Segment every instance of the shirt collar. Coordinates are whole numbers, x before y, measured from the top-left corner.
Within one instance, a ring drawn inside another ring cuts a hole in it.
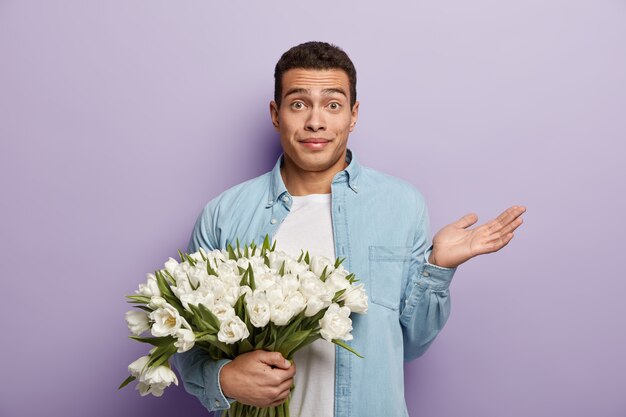
[[[346,162],[348,162],[348,166],[343,170],[337,173],[333,179],[333,183],[347,182],[350,189],[357,193],[358,191],[358,179],[362,168],[361,167],[356,158],[350,149],[347,149],[346,154]],[[285,194],[289,195],[281,175],[280,168],[285,154],[281,154],[270,174],[270,191],[266,207],[270,207],[282,198]]]

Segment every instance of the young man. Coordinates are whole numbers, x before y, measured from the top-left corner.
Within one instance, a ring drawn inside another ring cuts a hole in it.
[[[174,358],[188,392],[196,396],[209,411],[226,409],[233,400],[261,407],[277,405],[285,401],[294,382],[295,387],[290,404],[291,416],[323,417],[406,416],[403,363],[424,353],[446,322],[450,309],[448,288],[456,267],[474,256],[499,250],[511,240],[526,208],[514,206],[484,225],[469,229],[478,219],[472,213],[438,232],[430,245],[427,210],[422,197],[410,184],[360,165],[347,146],[348,137],[358,119],[359,104],[356,100],[356,71],[348,56],[337,47],[322,42],[308,42],[288,50],[277,63],[275,73],[275,98],[270,104],[271,119],[280,137],[283,153],[271,172],[231,188],[207,204],[196,224],[188,250],[223,248],[237,238],[242,242],[261,241],[266,234],[277,241],[277,248],[297,255],[302,248],[331,258],[346,257],[345,265],[365,286],[370,301],[368,314],[353,316],[353,347],[363,355],[364,360],[321,339],[298,353],[293,365],[274,352],[256,351],[241,355],[233,360],[212,361],[204,352],[195,349]]]

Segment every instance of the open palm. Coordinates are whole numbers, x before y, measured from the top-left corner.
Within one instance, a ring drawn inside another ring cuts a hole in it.
[[[454,268],[475,256],[498,251],[510,242],[514,235],[513,231],[523,223],[521,216],[527,209],[522,206],[511,206],[496,218],[482,225],[469,229],[479,220],[476,214],[467,214],[457,221],[446,226],[436,233],[433,239],[433,249],[429,259],[430,263],[443,267]]]

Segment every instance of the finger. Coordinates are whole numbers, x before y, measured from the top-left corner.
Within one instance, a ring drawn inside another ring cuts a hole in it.
[[[294,382],[293,378],[289,378],[278,384],[278,386],[277,387],[280,392],[282,392],[286,390],[289,391],[291,388]]]
[[[286,391],[281,393],[279,397],[281,398],[269,404],[269,407],[275,407],[285,402],[288,397],[290,390],[288,390]]]
[[[291,362],[286,359],[278,352],[265,352],[260,355],[259,360],[269,366],[278,368],[288,370],[291,366]]]
[[[488,227],[491,232],[498,232],[507,226],[516,219],[527,210],[522,206],[512,206],[499,215],[496,219],[494,219],[487,223]]]
[[[520,217],[518,217],[510,223],[501,230],[500,235],[505,236],[514,231],[523,223],[523,219]]]
[[[461,218],[456,222],[455,223],[456,226],[462,228],[466,228],[474,224],[478,221],[478,217],[475,213],[471,213],[466,215]]]
[[[490,253],[495,252],[503,248],[504,247],[513,239],[514,235],[513,233],[508,233],[508,234],[500,238],[494,240],[485,244],[485,252],[483,253]]]
[[[275,377],[278,381],[278,383],[281,383],[286,380],[291,379],[293,378],[296,372],[295,367],[293,364],[289,369],[283,370],[285,369],[275,368],[272,371]]]

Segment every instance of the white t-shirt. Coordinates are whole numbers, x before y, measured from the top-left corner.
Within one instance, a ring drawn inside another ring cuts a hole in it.
[[[335,349],[335,345],[323,339],[319,339],[310,345],[298,351],[294,356],[296,365],[295,386],[290,402],[290,415],[294,417],[333,417],[334,409]],[[281,250],[292,256],[298,258],[302,249],[310,253],[325,256],[332,260],[335,260],[334,243],[331,213],[331,194],[313,194],[304,196],[292,196],[293,201],[290,212],[280,226],[274,237],[277,250]]]

